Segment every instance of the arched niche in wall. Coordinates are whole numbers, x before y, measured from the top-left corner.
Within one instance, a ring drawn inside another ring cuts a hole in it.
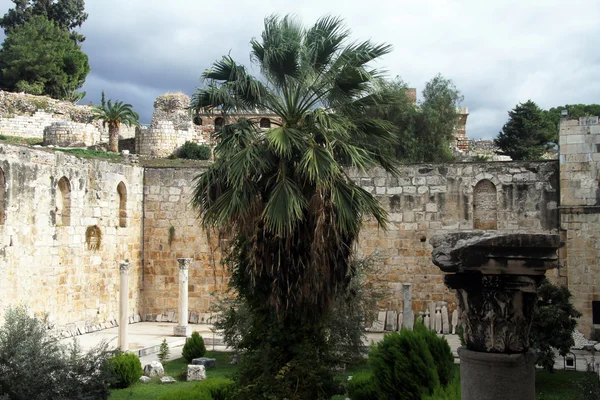
[[[497,229],[497,193],[496,186],[490,181],[485,179],[478,182],[474,188],[473,205],[473,229],[492,230]]]
[[[92,251],[96,251],[102,248],[102,233],[100,229],[97,225],[92,226],[88,226],[86,230],[86,245],[88,250]]]
[[[63,176],[58,182],[58,192],[56,198],[56,221],[57,225],[68,226],[71,222],[71,185],[68,179]]]
[[[117,187],[118,200],[119,204],[118,211],[119,227],[127,227],[127,190],[125,184],[122,182],[120,182]]]
[[[225,119],[221,117],[217,117],[214,122],[215,129],[218,129],[222,127],[225,123]]]
[[[193,121],[194,125],[201,126],[203,125],[203,121],[201,117],[199,116],[194,116]]]
[[[0,225],[1,225],[5,224],[6,218],[6,182],[5,175],[3,169],[0,168]]]
[[[271,122],[269,118],[261,118],[259,122],[260,128],[270,128],[271,126]]]

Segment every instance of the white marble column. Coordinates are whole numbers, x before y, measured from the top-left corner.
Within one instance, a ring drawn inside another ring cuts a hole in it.
[[[174,329],[174,336],[181,336],[185,337],[190,335],[190,328],[188,325],[188,272],[192,259],[193,258],[178,258],[177,260],[179,264],[179,297],[178,320],[178,324]]]
[[[129,323],[128,314],[129,279],[128,275],[129,267],[129,262],[124,261],[119,263],[120,275],[120,287],[119,316],[118,339],[119,349],[122,351],[128,351],[128,327]]]

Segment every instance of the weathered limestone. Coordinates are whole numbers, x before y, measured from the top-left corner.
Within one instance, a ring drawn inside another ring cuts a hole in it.
[[[442,329],[442,333],[447,335],[450,331],[448,315],[448,309],[446,304],[443,304],[441,308]]]
[[[216,366],[216,359],[212,358],[204,357],[199,357],[201,358],[196,358],[192,360],[192,364],[195,365],[202,365],[206,368],[215,368]]]
[[[546,271],[558,266],[557,251],[561,244],[559,234],[540,234],[502,233],[490,231],[452,233],[433,237],[431,241],[433,248],[433,262],[443,271],[449,273],[443,277],[447,286],[457,290],[457,297],[461,308],[466,348],[460,348],[462,400],[486,399],[495,400],[510,398],[529,400],[535,399],[535,384],[534,357],[529,351],[529,333],[533,317],[533,310],[537,299],[536,290]]]
[[[163,377],[164,375],[164,368],[161,362],[157,361],[153,361],[148,364],[145,365],[143,370],[144,372],[144,376],[146,376],[150,378],[155,377]]]
[[[201,381],[206,379],[205,365],[188,365],[187,370],[187,381]]]
[[[456,330],[458,325],[459,318],[459,314],[458,309],[455,309],[452,313],[452,331],[451,329],[452,334],[456,334]]]
[[[188,271],[192,261],[192,258],[178,258],[177,260],[179,264],[179,305],[178,324],[174,329],[174,335],[188,337],[191,333],[188,324]]]
[[[122,261],[119,265],[120,274],[119,297],[119,324],[118,335],[119,349],[124,352],[129,350],[128,339],[128,327],[129,323],[128,316],[129,282],[129,278],[128,274],[129,270],[129,262]]]
[[[403,328],[408,329],[412,329],[414,325],[414,314],[412,308],[412,284],[403,284]]]

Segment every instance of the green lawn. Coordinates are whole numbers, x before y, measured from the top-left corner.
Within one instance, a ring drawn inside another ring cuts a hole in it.
[[[536,374],[536,400],[593,400],[600,399],[600,384],[597,375],[582,372],[568,371],[556,371],[552,373],[537,369]],[[140,400],[144,399],[152,400],[167,392],[193,387],[198,382],[178,382],[174,384],[162,385],[157,381],[146,384],[138,383],[126,389],[113,390],[109,400]],[[238,367],[230,364],[230,353],[207,351],[206,356],[217,360],[217,368],[207,370],[207,379],[216,378],[232,378]],[[168,362],[164,365],[166,375],[171,376],[178,380],[180,374],[187,370],[187,363],[183,358]],[[339,380],[346,381],[348,377],[361,371],[370,370],[367,363],[348,367],[346,371],[338,375]],[[343,400],[346,396],[336,396],[331,400]]]
[[[135,400],[151,400],[156,399],[161,395],[170,391],[193,387],[198,382],[180,382],[164,385],[157,380],[146,384],[141,383],[137,383],[130,387],[125,389],[112,390],[110,400],[122,400],[126,399]],[[207,379],[216,378],[232,378],[238,367],[235,365],[230,365],[230,353],[207,351],[205,357],[216,358],[217,367],[213,369],[206,369]],[[164,363],[165,374],[179,380],[179,376],[182,372],[187,371],[187,363],[183,358]]]

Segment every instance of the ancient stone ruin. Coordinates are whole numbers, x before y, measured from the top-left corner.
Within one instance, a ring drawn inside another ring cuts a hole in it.
[[[529,333],[533,319],[534,308],[537,300],[536,290],[547,270],[558,268],[558,256],[557,251],[561,244],[559,234],[502,233],[491,231],[449,233],[433,237],[430,241],[433,247],[432,260],[445,273],[444,280],[448,287],[455,290],[462,313],[463,335],[467,345],[459,349],[462,400],[472,400],[487,399],[491,400],[514,399],[535,400],[535,356],[529,348]]]

